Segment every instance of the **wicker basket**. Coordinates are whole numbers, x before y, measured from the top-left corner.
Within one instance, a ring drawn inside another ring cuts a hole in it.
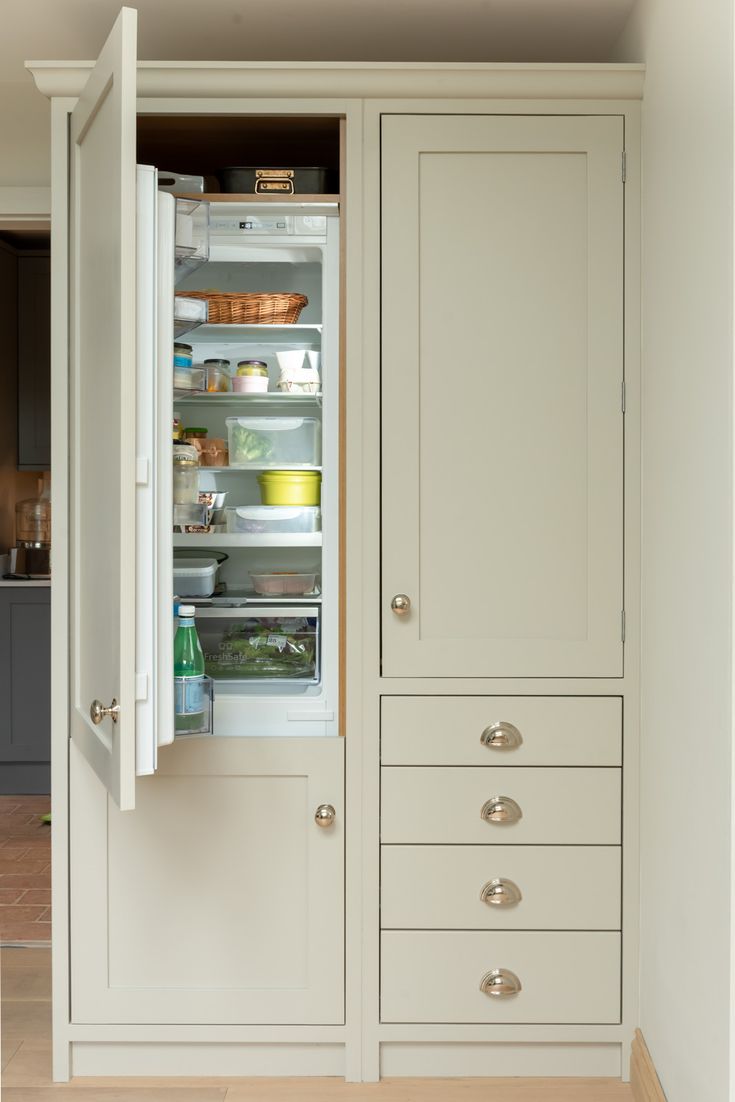
[[[216,324],[291,324],[297,321],[302,310],[309,302],[306,296],[294,293],[227,293],[195,291],[177,292],[177,296],[206,300],[208,304],[208,322]]]

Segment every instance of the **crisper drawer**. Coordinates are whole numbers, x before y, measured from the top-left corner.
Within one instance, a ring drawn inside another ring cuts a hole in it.
[[[386,931],[381,935],[381,1022],[447,1023],[612,1024],[620,1021],[620,934],[605,932],[502,932]]]
[[[197,629],[204,654],[206,674],[216,681],[245,685],[259,682],[309,684],[320,681],[320,619],[318,607],[250,607],[238,609],[201,607],[197,611]]]
[[[620,770],[609,768],[503,768],[383,767],[381,771],[381,840],[385,843],[513,844],[564,845],[572,844],[617,845],[620,841],[621,805]]]
[[[383,764],[418,765],[569,765],[612,766],[621,764],[622,703],[620,698],[479,696],[475,697],[424,696],[420,697],[383,697],[381,707],[381,757]]]
[[[419,846],[385,845],[381,847],[381,925],[384,929],[541,930],[618,930],[620,926],[621,850],[614,846]]]

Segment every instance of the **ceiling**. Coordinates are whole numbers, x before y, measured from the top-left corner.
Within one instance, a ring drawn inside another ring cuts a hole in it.
[[[236,60],[546,62],[591,62],[608,60],[636,0],[266,0],[205,0],[132,0],[138,11],[138,56],[145,60]],[[2,0],[3,31],[0,37],[0,81],[23,79],[22,65],[25,60],[86,60],[96,58],[120,6],[120,0]]]

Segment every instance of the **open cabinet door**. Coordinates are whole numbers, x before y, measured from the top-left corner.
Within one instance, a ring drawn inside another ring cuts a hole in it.
[[[136,584],[136,12],[123,7],[70,119],[70,488],[70,727],[73,740],[122,810],[135,807]]]

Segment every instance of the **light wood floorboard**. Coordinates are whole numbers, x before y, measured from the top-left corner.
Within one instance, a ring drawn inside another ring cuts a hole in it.
[[[164,1078],[109,1079],[91,1078],[77,1079],[68,1084],[51,1084],[50,952],[45,949],[4,949],[0,961],[1,1016],[3,1051],[2,1102],[42,1102],[61,1097],[64,1102],[634,1102],[629,1085],[610,1079],[390,1079],[377,1084],[347,1084],[339,1079],[182,1079]]]

